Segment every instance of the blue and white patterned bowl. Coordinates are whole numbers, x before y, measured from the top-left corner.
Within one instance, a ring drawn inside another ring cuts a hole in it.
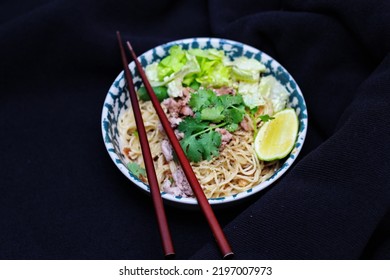
[[[139,57],[140,62],[144,67],[153,62],[158,61],[167,55],[170,48],[175,45],[181,45],[183,49],[196,48],[209,48],[222,49],[229,58],[233,58],[244,56],[257,59],[265,65],[267,69],[266,74],[272,75],[286,88],[289,93],[289,106],[295,109],[299,120],[299,131],[295,147],[289,156],[271,178],[248,190],[228,197],[209,199],[211,206],[220,206],[233,203],[241,200],[261,191],[279,179],[291,166],[297,157],[301,149],[305,139],[308,121],[306,105],[304,98],[297,84],[290,74],[275,60],[265,53],[253,47],[232,40],[213,38],[190,38],[171,42],[159,46],[146,52]],[[125,80],[123,70],[116,78],[109,90],[104,103],[101,120],[102,132],[105,146],[110,156],[115,164],[123,174],[137,186],[144,191],[149,192],[149,186],[137,178],[127,169],[124,157],[121,153],[119,145],[119,134],[117,128],[117,122],[120,114],[130,106],[130,102],[125,85]],[[177,197],[167,193],[161,192],[162,197],[167,203],[190,207],[198,203],[195,198],[189,198]],[[131,62],[129,66],[133,76],[136,88],[140,88],[141,80],[135,70],[135,63]]]

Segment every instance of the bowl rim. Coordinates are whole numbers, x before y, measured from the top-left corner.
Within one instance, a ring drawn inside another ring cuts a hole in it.
[[[274,63],[281,68],[283,72],[287,74],[291,80],[295,82],[295,88],[303,103],[304,112],[300,112],[306,117],[302,118],[298,117],[300,125],[303,124],[303,130],[298,132],[297,139],[293,151],[293,158],[291,152],[280,167],[271,177],[248,190],[228,196],[219,198],[207,198],[211,206],[217,206],[223,204],[228,204],[242,200],[262,191],[282,177],[291,167],[297,158],[301,150],[306,138],[308,123],[308,116],[306,103],[302,92],[292,75],[276,60],[266,53],[254,47],[244,43],[233,40],[213,37],[192,37],[190,38],[180,39],[164,43],[150,49],[138,56],[139,59],[145,57],[158,48],[162,48],[166,49],[171,46],[176,45],[190,44],[195,41],[201,42],[204,41],[212,41],[233,46],[240,46],[254,54],[259,53]],[[148,185],[141,181],[130,172],[127,167],[116,153],[112,141],[107,141],[106,136],[107,131],[106,123],[108,111],[106,104],[110,104],[111,95],[110,93],[116,83],[124,79],[124,71],[122,70],[117,76],[111,85],[104,100],[101,118],[101,129],[103,137],[103,142],[110,157],[119,170],[133,183],[142,190],[150,194],[150,189]],[[184,205],[193,206],[198,205],[196,198],[179,197],[165,192],[161,192],[161,197],[170,204],[177,205]],[[130,70],[134,72],[135,66],[134,60],[129,65]]]

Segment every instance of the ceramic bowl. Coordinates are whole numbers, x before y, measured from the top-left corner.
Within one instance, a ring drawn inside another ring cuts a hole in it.
[[[238,201],[242,201],[266,188],[282,177],[282,176],[292,165],[300,152],[306,136],[308,120],[306,104],[304,98],[300,89],[296,82],[283,66],[274,59],[265,53],[255,48],[245,44],[231,40],[216,38],[188,38],[167,43],[156,47],[140,55],[139,59],[143,67],[156,61],[160,60],[167,55],[170,48],[175,45],[181,45],[183,49],[196,48],[212,48],[224,50],[226,55],[231,59],[243,56],[250,58],[255,58],[265,65],[267,69],[266,75],[272,75],[285,87],[289,94],[288,105],[296,111],[299,121],[299,130],[294,149],[291,153],[284,161],[280,168],[267,180],[250,189],[234,195],[213,199],[209,199],[209,203],[213,206],[222,206],[231,205]],[[102,112],[101,125],[104,143],[109,155],[118,169],[132,182],[143,191],[150,192],[149,186],[140,180],[130,172],[126,166],[124,155],[121,153],[119,135],[117,128],[118,119],[122,111],[127,109],[130,105],[127,92],[125,88],[125,80],[123,70],[115,79],[110,88],[105,99]],[[198,204],[195,198],[187,198],[174,196],[163,191],[161,195],[165,203],[192,208]],[[140,88],[141,80],[135,70],[135,62],[130,62],[129,67],[132,72],[136,88]]]

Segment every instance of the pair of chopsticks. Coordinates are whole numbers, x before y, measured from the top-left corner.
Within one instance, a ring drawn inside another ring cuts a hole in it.
[[[128,40],[126,43],[152,103],[159,117],[161,123],[167,135],[174,150],[201,209],[211,229],[218,246],[224,259],[233,256],[232,250],[221,228],[209,203],[184,152],[181,147],[179,142],[156,96],[134,51]],[[162,241],[164,254],[167,258],[175,255],[174,249],[161,196],[148,141],[146,134],[140,109],[135,89],[122,41],[121,36],[119,31],[117,31],[117,37],[120,48],[125,76],[132,106],[135,118],[147,175],[159,228],[160,234]]]

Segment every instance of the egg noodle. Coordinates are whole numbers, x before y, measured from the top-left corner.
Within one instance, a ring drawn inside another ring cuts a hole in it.
[[[250,189],[271,177],[279,166],[279,161],[267,162],[260,161],[257,157],[253,147],[254,137],[254,131],[245,131],[241,128],[232,133],[232,140],[220,149],[219,155],[214,157],[209,160],[204,160],[196,163],[190,162],[193,170],[207,198],[216,198],[223,197],[239,193]],[[140,100],[140,106],[147,134],[157,176],[161,191],[163,191],[162,185],[167,180],[172,180],[172,173],[179,168],[179,163],[172,161],[167,162],[163,154],[161,144],[163,140],[168,138],[160,128],[161,126],[157,113],[155,111],[151,101],[144,101]],[[123,153],[128,161],[137,163],[144,168],[144,164],[134,116],[131,107],[121,114],[118,123],[118,129],[121,140],[121,149]],[[272,115],[272,105],[266,104],[260,108],[262,113]],[[140,179],[147,183],[147,178],[142,176]],[[257,122],[256,126],[261,126],[261,121]],[[249,121],[249,116],[245,116]]]

